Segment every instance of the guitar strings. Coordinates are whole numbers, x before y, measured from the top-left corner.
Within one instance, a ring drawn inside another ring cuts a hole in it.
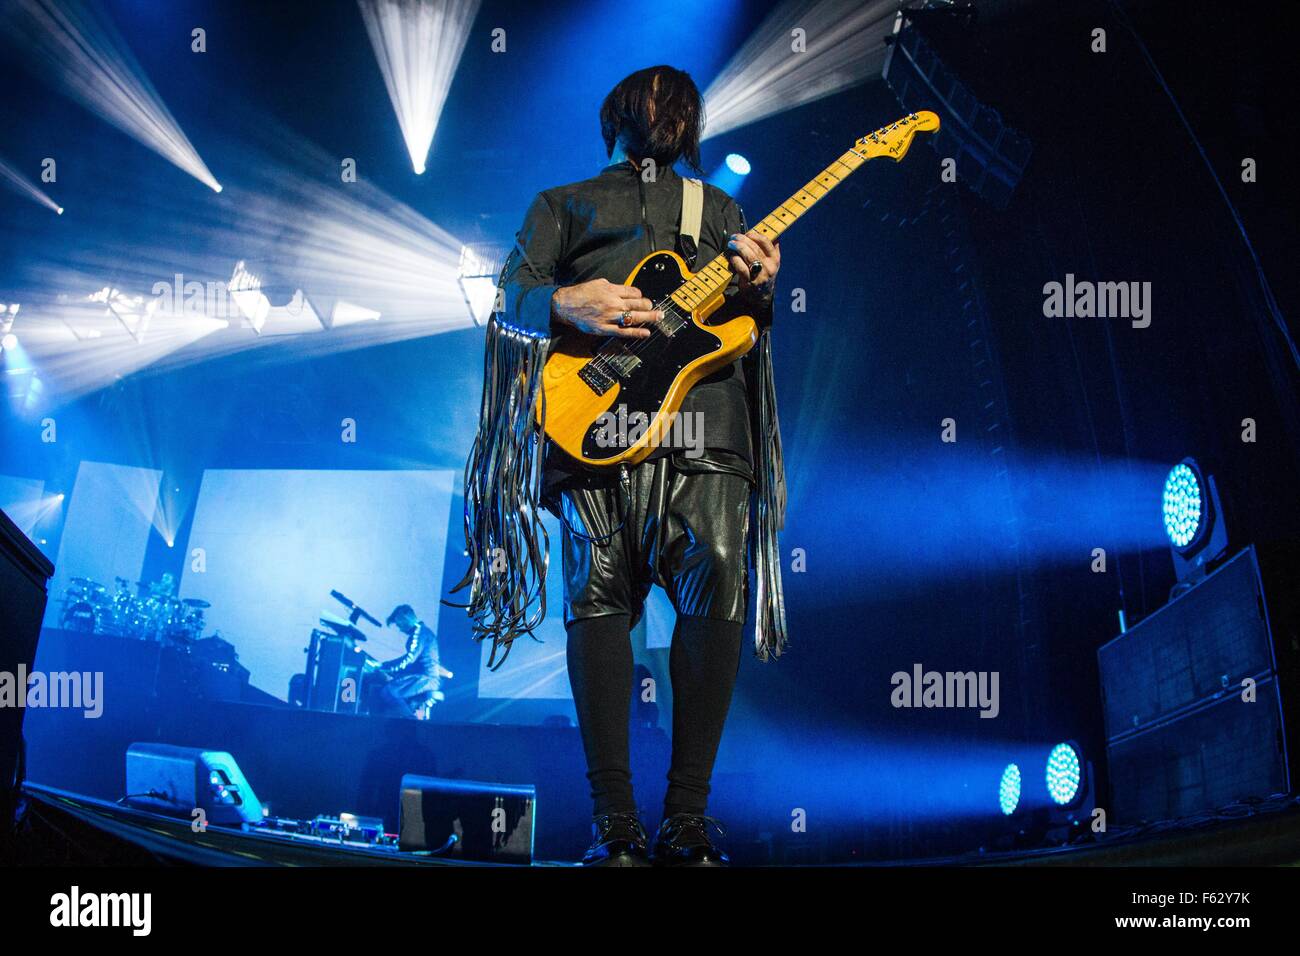
[[[588,364],[597,367],[597,370],[618,378],[623,377],[610,365],[613,359],[621,357],[638,357],[653,344],[657,344],[656,335],[667,335],[659,324],[650,325],[650,335],[637,341],[634,345],[623,337],[611,335],[603,337],[603,341]],[[671,305],[676,306],[671,294],[653,305],[654,309],[666,309]],[[724,254],[720,254],[695,275],[700,275],[719,259],[725,259]],[[677,316],[684,324],[690,324],[692,320],[689,313]],[[621,349],[616,353],[608,352],[609,346],[621,345]],[[821,197],[813,197],[815,202]]]
[[[634,345],[628,342],[622,337],[610,335],[605,337],[601,345],[594,351],[596,353],[591,361],[592,364],[596,364],[602,359],[610,359],[617,356],[611,355],[607,348],[613,345],[621,344],[621,349],[618,353],[618,356],[626,356],[637,357],[654,342],[656,334],[665,334],[657,323],[650,327],[651,334],[638,342]],[[799,202],[805,209],[809,208],[822,198],[810,192],[806,183],[800,191],[807,193],[812,199],[812,203],[807,204]],[[664,308],[670,303],[673,303],[671,293],[668,297],[654,304],[653,308],[657,309]],[[721,254],[713,259],[696,275],[703,273],[708,269],[719,259],[723,259],[725,264],[725,256]],[[613,372],[607,360],[606,363],[598,369],[607,373]],[[771,227],[767,227],[776,235],[780,235],[789,224],[782,223],[780,233]],[[835,177],[836,181],[836,185],[844,180],[840,177]],[[771,218],[771,214],[763,220],[757,225],[761,226],[767,219]],[[683,317],[685,322],[691,322],[689,315]],[[851,173],[857,169],[854,167],[849,167]],[[786,204],[795,198],[792,195],[791,199],[787,199]],[[815,182],[815,179],[809,182]],[[798,195],[797,191],[794,195]]]
[[[666,335],[658,323],[650,326],[650,335],[640,340],[634,345],[622,337],[613,335],[605,336],[601,344],[594,350],[594,354],[587,364],[599,371],[613,378],[619,379],[623,377],[612,365],[613,359],[625,357],[637,358],[653,344],[657,344],[656,335]],[[887,134],[904,125],[917,114],[911,115],[886,127],[882,127],[863,139],[875,141],[881,136]],[[837,185],[858,169],[862,165],[850,167],[843,163],[842,159],[837,158],[834,162],[839,162],[850,170],[843,178],[829,172],[830,165],[824,171],[835,179]],[[800,190],[813,197],[810,204],[798,203],[807,209],[823,198],[825,193],[819,197],[808,190],[808,183]],[[674,304],[671,294],[653,305],[653,309],[666,309],[670,303]],[[720,258],[725,260],[725,254],[720,254],[695,275],[701,274]],[[692,322],[689,312],[684,316],[680,316],[686,324]],[[612,353],[607,349],[616,345],[620,346],[618,353]],[[851,147],[848,151],[852,152],[865,162],[865,158]],[[773,214],[770,214],[758,223],[760,227]],[[781,232],[788,228],[788,224],[781,223]],[[799,194],[797,191],[786,203]],[[835,187],[826,187],[826,192]],[[773,230],[776,235],[781,234]]]

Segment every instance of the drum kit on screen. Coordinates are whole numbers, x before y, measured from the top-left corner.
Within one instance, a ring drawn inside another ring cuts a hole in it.
[[[169,643],[189,644],[199,639],[205,628],[205,610],[212,605],[201,599],[175,597],[171,575],[164,575],[163,580],[156,582],[133,582],[117,576],[114,591],[100,583],[84,577],[73,577],[64,593],[60,627],[69,630]]]

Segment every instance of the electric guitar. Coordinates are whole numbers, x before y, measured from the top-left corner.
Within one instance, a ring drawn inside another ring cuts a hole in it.
[[[567,454],[586,465],[598,467],[640,463],[666,438],[687,391],[701,380],[747,353],[759,338],[755,320],[727,302],[724,293],[733,276],[725,251],[692,274],[681,257],[670,251],[656,251],[641,261],[624,284],[638,288],[664,315],[647,338],[596,336],[574,331],[561,336],[545,364],[538,414],[548,436]],[[864,162],[881,156],[901,161],[917,133],[937,131],[941,121],[934,112],[920,111],[863,137],[753,228],[773,240]],[[610,441],[614,419],[630,424],[640,435],[625,442]]]

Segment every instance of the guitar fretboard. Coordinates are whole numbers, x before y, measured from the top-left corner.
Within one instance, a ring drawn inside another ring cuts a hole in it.
[[[802,215],[865,162],[865,157],[853,150],[844,153],[757,224],[753,228],[766,237],[774,239],[779,236]],[[733,273],[728,263],[728,252],[717,256],[672,294],[671,300],[688,313],[723,291],[731,280]]]

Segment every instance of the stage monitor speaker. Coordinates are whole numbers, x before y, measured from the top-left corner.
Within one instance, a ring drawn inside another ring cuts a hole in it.
[[[1115,823],[1164,820],[1210,811],[1236,801],[1289,791],[1290,783],[1282,689],[1260,569],[1254,548],[1246,548],[1159,610],[1098,650],[1107,746],[1112,814]]]
[[[399,848],[404,851],[443,851],[440,855],[463,860],[529,865],[532,861],[535,826],[536,793],[533,785],[511,785],[439,778],[408,774],[402,777],[399,813]]]
[[[202,819],[211,824],[232,825],[259,823],[263,816],[262,806],[231,754],[223,752],[182,747],[158,743],[134,743],[128,749],[126,757],[127,803],[132,807],[197,820],[195,810],[202,811]]]

